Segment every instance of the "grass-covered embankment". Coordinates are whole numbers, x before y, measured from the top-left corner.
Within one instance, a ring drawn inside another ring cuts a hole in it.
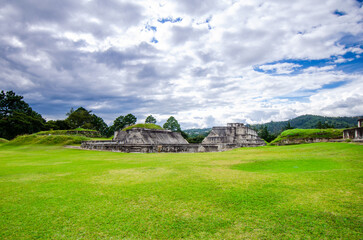
[[[289,129],[291,130],[286,130],[281,133],[277,138],[270,143],[270,145],[285,145],[292,144],[307,143],[317,141],[318,139],[320,140],[325,139],[323,140],[336,139],[341,139],[343,136],[343,129]]]
[[[183,238],[194,239],[362,239],[362,173],[363,146],[345,143],[318,143],[312,144],[270,147],[246,148],[217,153],[177,154],[134,154],[78,150],[52,146],[36,145],[28,146],[0,145],[0,239],[179,239]]]
[[[145,123],[147,124],[137,124],[129,126],[121,130],[124,131],[129,130],[133,128],[142,128],[153,129],[157,129],[161,130],[164,129],[160,126],[155,124],[149,123]]]
[[[33,134],[31,135],[25,135],[19,136],[14,139],[10,141],[8,141],[7,145],[32,145],[36,144],[43,145],[58,145],[62,146],[67,145],[74,145],[79,144],[83,141],[91,140],[92,139],[84,136],[59,135],[43,135]]]
[[[76,136],[95,137],[101,137],[100,133],[98,131],[89,129],[77,128],[78,129],[64,130],[55,130],[41,131],[34,134],[41,135],[68,135]]]

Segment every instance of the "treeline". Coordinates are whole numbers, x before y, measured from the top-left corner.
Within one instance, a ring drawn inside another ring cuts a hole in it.
[[[0,98],[0,138],[4,138],[9,140],[14,138],[19,135],[28,134],[46,130],[67,130],[80,128],[85,129],[97,130],[103,137],[109,137],[113,135],[114,131],[120,130],[126,127],[136,124],[137,118],[131,113],[124,116],[122,115],[116,118],[111,126],[108,126],[101,117],[82,107],[75,110],[72,108],[66,114],[67,118],[63,120],[52,120],[46,121],[40,114],[36,112],[23,100],[23,96],[16,95],[13,91],[1,91]],[[165,123],[162,128],[181,133],[184,138],[191,141],[195,140],[182,131],[179,123],[172,115]],[[154,124],[158,121],[151,114],[145,119],[145,123],[150,123]]]
[[[133,114],[122,115],[116,118],[111,126],[107,125],[102,118],[96,115],[81,106],[77,110],[72,109],[66,114],[67,118],[63,120],[52,120],[46,121],[40,114],[36,112],[24,101],[22,96],[17,95],[12,91],[1,91],[0,98],[0,138],[12,139],[18,135],[35,133],[44,130],[66,130],[79,128],[90,129],[99,131],[102,136],[109,137],[113,135],[114,131],[119,130],[136,123],[137,119]],[[272,122],[261,124],[247,125],[257,131],[258,135],[267,142],[274,140],[283,130],[297,128],[304,129],[347,128],[356,126],[358,117],[327,117],[312,115],[303,115],[288,121]],[[210,132],[211,128],[201,129],[191,129],[182,131],[178,122],[172,115],[163,126],[163,128],[178,132],[190,143],[200,143]],[[157,121],[151,114],[146,118],[145,123],[151,123],[155,124]]]
[[[354,127],[357,125],[357,120],[361,117],[329,117],[313,115],[303,115],[298,117],[297,117],[287,121],[270,122],[262,124],[254,124],[249,126],[259,129],[261,127],[266,126],[268,131],[272,134],[276,134],[280,133],[283,128],[289,123],[293,128],[306,129],[317,129],[334,128],[338,129]]]

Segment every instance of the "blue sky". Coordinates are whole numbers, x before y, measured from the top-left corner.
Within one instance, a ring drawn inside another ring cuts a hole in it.
[[[230,122],[258,123],[285,120],[304,114],[312,114],[328,116],[354,116],[363,115],[363,16],[362,1],[352,0],[317,1],[313,0],[280,1],[252,0],[182,0],[178,1],[156,0],[125,1],[121,0],[41,1],[29,0],[7,1],[0,1],[0,90],[12,90],[23,96],[30,105],[47,119],[64,119],[70,108],[85,107],[110,123],[118,116],[133,113],[141,123],[151,113],[161,125],[171,114],[180,122],[183,129],[225,125]]]

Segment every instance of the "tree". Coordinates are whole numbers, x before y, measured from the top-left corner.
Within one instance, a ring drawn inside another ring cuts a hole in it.
[[[164,129],[166,129],[170,130],[174,132],[181,132],[181,129],[179,124],[177,120],[172,116],[169,117],[169,118],[163,126]]]
[[[146,118],[145,123],[150,123],[155,124],[157,122],[155,118],[151,115],[150,115]]]
[[[50,120],[46,122],[45,127],[47,129],[60,130],[64,130],[71,129],[71,128],[68,122],[64,120]]]
[[[267,127],[268,126],[265,125],[261,126],[261,127],[258,132],[258,136],[266,141],[267,141],[268,138],[269,140],[269,133],[267,129]]]
[[[319,129],[323,129],[324,127],[324,126],[320,120],[319,120],[317,124],[316,123],[316,128]]]
[[[32,110],[32,109],[26,102],[22,100],[24,96],[17,95],[12,91],[6,91],[8,92],[1,91],[0,98],[0,137],[8,139],[12,139],[18,135],[25,134],[29,134],[43,130],[44,128],[45,121],[40,114]]]
[[[125,116],[120,116],[115,119],[113,125],[111,127],[111,131],[117,131],[122,129],[128,126],[132,125],[136,123],[137,119],[134,115],[130,113],[131,114],[129,114]]]
[[[137,119],[134,115],[130,113],[131,114],[127,114],[124,118],[125,127],[133,125],[136,123]]]
[[[73,110],[73,108],[71,108],[70,112],[66,114],[68,117],[64,122],[70,127],[66,129],[73,128],[77,128],[81,127],[82,128],[95,130],[99,131],[101,135],[106,136],[110,136],[110,130],[109,128],[102,118],[94,114],[92,114],[92,111],[89,111],[82,107],[80,107],[76,110]],[[62,121],[60,120],[55,121],[59,124],[63,123],[57,121]]]
[[[30,107],[26,102],[22,100],[24,96],[17,95],[12,91],[8,91],[5,93],[2,89],[0,96],[0,115],[2,118],[10,115],[14,112],[21,112],[23,113],[32,115],[37,114],[35,111],[34,114],[32,110]]]
[[[187,141],[190,143],[202,143],[202,142],[206,136],[202,135],[196,135],[198,136],[190,137],[188,135]]]
[[[108,136],[112,135],[112,133],[110,134],[108,125],[106,124],[102,118],[97,116],[98,115],[92,114],[92,119],[91,123],[92,125],[92,129],[94,129],[100,132],[102,136]]]
[[[266,142],[270,142],[274,140],[277,136],[277,134],[272,134],[268,131],[267,126],[268,125],[262,125],[258,130],[257,132],[259,137],[265,140]]]
[[[122,116],[120,116],[115,119],[113,124],[111,128],[112,128],[113,131],[115,131],[123,129],[125,125],[124,124],[123,119],[124,121],[124,116],[120,115]]]
[[[290,122],[289,120],[283,130],[295,129],[293,128],[295,127],[292,127]]]
[[[68,117],[66,120],[72,128],[81,128],[79,127],[85,128],[92,129],[91,123],[93,118],[91,112],[82,107],[79,107],[78,109],[74,111],[72,107],[70,111],[70,112],[66,114]]]

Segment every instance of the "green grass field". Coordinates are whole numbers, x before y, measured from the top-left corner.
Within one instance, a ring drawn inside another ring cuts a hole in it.
[[[170,154],[133,154],[66,149],[60,146],[34,145],[28,146],[0,143],[0,239],[206,239],[362,239],[363,146],[350,143],[322,143],[272,147],[247,148],[218,153]]]

